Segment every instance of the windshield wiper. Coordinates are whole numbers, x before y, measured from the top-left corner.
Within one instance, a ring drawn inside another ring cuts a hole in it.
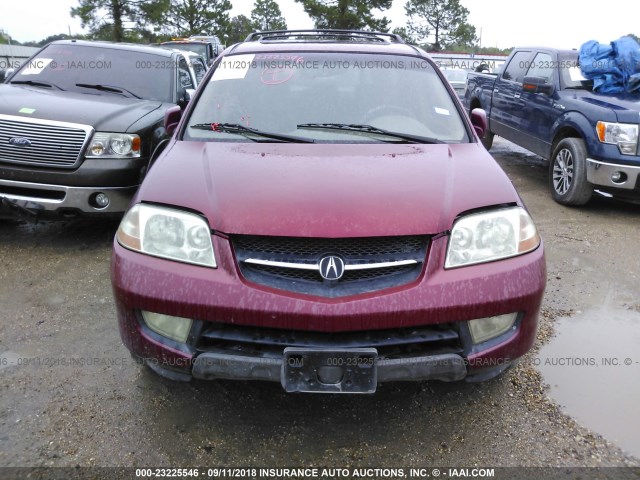
[[[350,124],[330,123],[308,123],[296,125],[298,129],[319,129],[336,130],[359,133],[381,135],[403,140],[410,143],[431,144],[444,142],[435,139],[385,130],[369,125]]]
[[[78,87],[98,90],[112,93],[123,94],[127,94],[138,99],[143,98],[122,87],[118,87],[107,85],[93,84],[77,83],[76,86]]]
[[[315,143],[313,140],[299,137],[280,134],[276,133],[266,132],[251,128],[240,124],[228,123],[204,123],[200,124],[189,125],[191,128],[216,132],[241,135],[253,141],[258,141],[255,136],[277,140],[282,142],[301,143]]]
[[[54,84],[46,82],[30,80],[15,80],[10,82],[12,84],[21,84],[34,86],[41,87],[51,88],[55,88],[59,90],[64,91],[62,88]]]

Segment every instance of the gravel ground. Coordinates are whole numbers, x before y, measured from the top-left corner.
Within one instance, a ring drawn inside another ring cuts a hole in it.
[[[539,160],[498,139],[493,152],[527,202],[546,243],[549,279],[536,348],[503,377],[483,384],[455,384],[431,383],[382,385],[374,396],[318,396],[285,394],[278,384],[215,382],[171,383],[134,364],[119,340],[108,272],[111,243],[116,226],[114,222],[70,221],[32,225],[10,222],[0,223],[0,359],[29,359],[29,364],[0,366],[0,466],[275,466],[451,466],[640,466],[640,462],[600,436],[577,424],[548,397],[548,391],[532,360],[538,348],[554,334],[554,319],[599,304],[605,294],[601,285],[613,286],[615,304],[640,309],[638,238],[640,207],[601,199],[584,209],[568,209],[553,203],[547,191],[545,166]]]

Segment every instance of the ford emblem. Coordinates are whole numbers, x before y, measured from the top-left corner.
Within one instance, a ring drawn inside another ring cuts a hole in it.
[[[23,137],[14,137],[9,139],[9,144],[16,146],[23,147],[28,147],[32,145],[31,141],[27,138]]]

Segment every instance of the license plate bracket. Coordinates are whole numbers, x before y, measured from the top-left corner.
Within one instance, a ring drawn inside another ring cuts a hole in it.
[[[374,393],[377,385],[377,350],[373,348],[329,349],[313,349],[294,347],[287,347],[284,352],[281,380],[283,388],[288,392],[339,393]]]

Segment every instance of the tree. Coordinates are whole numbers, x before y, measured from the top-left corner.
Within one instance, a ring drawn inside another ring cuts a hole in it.
[[[249,18],[244,15],[239,15],[233,18],[232,18],[227,27],[226,32],[226,44],[229,45],[244,41],[247,36],[255,30],[253,22]]]
[[[630,33],[626,36],[633,38],[636,42],[640,44],[640,39],[637,35]]]
[[[71,16],[80,18],[82,27],[89,29],[89,37],[94,39],[111,40],[119,42],[141,38],[152,38],[154,33],[146,28],[159,24],[163,12],[167,7],[169,0],[79,0],[79,6],[71,8]]]
[[[273,0],[256,0],[254,8],[251,14],[251,20],[255,29],[260,31],[277,30],[286,30],[287,26],[286,22],[277,3]]]
[[[405,42],[409,44],[413,44],[417,43],[413,37],[408,31],[406,27],[395,27],[397,28],[393,29],[392,33],[398,35],[403,38]]]
[[[373,9],[384,10],[389,9],[392,4],[392,0],[294,0],[302,4],[306,13],[314,20],[316,28],[355,29],[365,29],[388,32],[390,21],[385,17],[381,18],[377,18],[371,13]]]
[[[201,34],[208,35],[216,34],[226,30],[230,21],[229,14],[233,4],[228,0],[169,0],[169,7],[166,11],[163,20],[165,32],[175,36],[180,36],[184,37],[188,36]]]
[[[438,51],[450,45],[472,46],[477,42],[476,31],[475,27],[467,23],[469,10],[462,6],[459,0],[409,0],[405,6],[406,13],[409,18],[408,31],[418,39],[426,43],[429,37],[433,37],[434,41],[431,45],[433,50]]]

